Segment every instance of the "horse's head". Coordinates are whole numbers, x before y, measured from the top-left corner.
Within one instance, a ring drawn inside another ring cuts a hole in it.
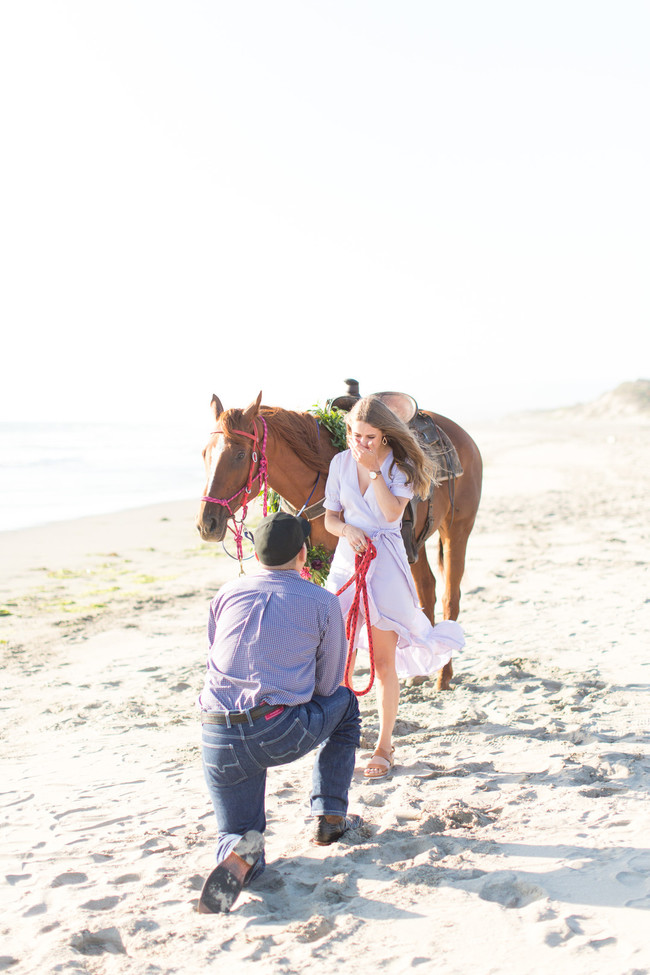
[[[203,541],[221,541],[225,537],[228,519],[255,498],[251,485],[259,470],[260,450],[256,440],[258,430],[255,421],[259,414],[262,392],[245,410],[232,409],[224,411],[218,396],[213,395],[211,405],[215,420],[215,427],[203,451],[203,455],[207,478],[206,487],[196,522],[197,528]]]

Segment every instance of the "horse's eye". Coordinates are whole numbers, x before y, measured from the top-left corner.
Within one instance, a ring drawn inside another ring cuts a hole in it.
[[[235,458],[235,460],[239,462],[245,459],[245,452],[244,450],[240,450],[237,454]]]

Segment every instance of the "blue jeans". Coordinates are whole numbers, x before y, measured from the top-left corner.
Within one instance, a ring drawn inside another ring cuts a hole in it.
[[[253,721],[228,726],[205,723],[202,727],[202,753],[204,774],[217,819],[218,833],[216,852],[217,864],[225,859],[244,833],[253,829],[263,834],[266,825],[265,806],[266,770],[270,767],[288,764],[317,748],[312,776],[311,815],[345,815],[348,807],[348,792],[354,769],[356,748],[360,739],[360,717],[357,699],[351,691],[341,686],[329,697],[315,696],[307,703],[285,708],[277,717],[262,716]],[[263,859],[251,877],[257,876],[263,868]]]

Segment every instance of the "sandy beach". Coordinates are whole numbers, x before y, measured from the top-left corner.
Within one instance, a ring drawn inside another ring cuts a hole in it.
[[[486,461],[483,501],[469,546],[460,617],[468,644],[455,660],[453,691],[437,693],[433,680],[403,686],[396,736],[397,767],[389,780],[364,784],[360,771],[377,729],[374,693],[362,698],[363,740],[351,793],[351,811],[363,815],[364,826],[329,848],[310,845],[306,818],[311,758],[269,773],[266,875],[259,884],[243,893],[230,915],[197,915],[197,895],[213,863],[215,820],[202,777],[196,700],[205,667],[207,610],[212,593],[239,570],[220,547],[201,543],[193,525],[198,499],[1,534],[0,602],[4,689],[0,713],[3,767],[1,795],[2,905],[0,969],[16,973],[202,973],[208,970],[250,971],[258,961],[269,975],[298,975],[312,962],[325,975],[353,967],[364,973],[549,973],[635,975],[650,972],[650,714],[649,415],[610,410],[592,414],[573,411],[528,415],[470,429]]]

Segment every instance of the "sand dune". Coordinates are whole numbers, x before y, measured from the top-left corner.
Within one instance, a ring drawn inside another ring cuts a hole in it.
[[[16,972],[194,973],[213,969],[246,971],[260,961],[268,973],[299,973],[311,962],[324,974],[352,965],[361,971],[463,973],[641,973],[650,971],[647,930],[650,905],[650,735],[648,427],[609,416],[594,419],[524,416],[472,432],[483,451],[486,469],[483,504],[469,548],[461,611],[468,646],[456,660],[453,692],[437,694],[432,681],[403,687],[396,737],[398,768],[387,782],[363,783],[361,750],[350,809],[363,815],[364,826],[331,848],[310,845],[305,821],[310,759],[270,773],[268,793],[267,871],[261,883],[244,893],[229,916],[196,914],[198,891],[212,864],[215,823],[201,774],[195,699],[202,682],[208,602],[213,591],[239,570],[218,547],[203,546],[193,532],[194,501],[3,534],[2,617],[5,692],[0,713],[3,759],[2,816],[3,902],[0,968]],[[364,748],[373,744],[377,721],[373,694],[362,699]]]
[[[568,416],[568,417],[612,420],[625,419],[645,423],[650,419],[650,380],[639,379],[633,382],[623,383],[613,390],[607,392],[593,402],[581,403],[568,408],[552,411],[556,417]]]

